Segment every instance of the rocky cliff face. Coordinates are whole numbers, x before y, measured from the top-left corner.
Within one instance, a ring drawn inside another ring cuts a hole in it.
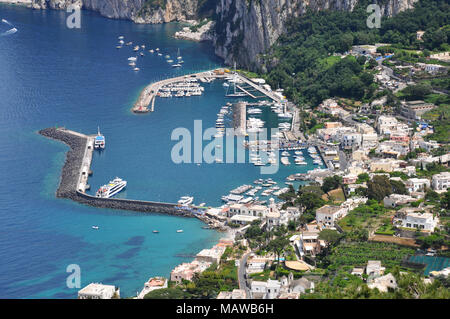
[[[66,9],[69,5],[74,4],[84,9],[96,11],[102,15],[109,18],[124,19],[128,19],[138,23],[160,23],[192,19],[196,18],[198,0],[164,0],[160,1],[148,0],[32,0],[32,7],[36,9],[44,9],[48,8],[57,9]]]
[[[216,54],[223,58],[227,64],[232,65],[235,61],[238,65],[251,69],[256,69],[260,65],[258,56],[269,48],[286,29],[286,24],[289,18],[301,16],[308,9],[317,10],[339,10],[352,11],[359,0],[216,0],[216,22],[214,30],[214,44]],[[68,5],[75,4],[86,9],[93,10],[108,18],[114,18],[129,19],[137,23],[159,23],[192,19],[198,19],[199,3],[206,3],[200,0],[30,0],[34,8],[66,9]],[[410,9],[417,0],[377,0],[381,8],[381,13],[385,16],[392,16],[403,10]]]
[[[286,23],[289,18],[299,16],[305,13],[308,8],[314,10],[339,10],[352,11],[359,0],[219,0],[216,9],[217,13],[215,47],[216,54],[225,59],[226,64],[233,64],[233,62],[250,69],[258,68],[259,62],[258,55],[267,50],[286,29]],[[380,0],[381,14],[388,16],[394,15],[399,12],[413,7],[414,2],[419,0]]]

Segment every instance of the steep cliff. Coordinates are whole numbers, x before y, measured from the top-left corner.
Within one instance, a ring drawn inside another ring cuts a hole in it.
[[[44,9],[48,8],[57,9],[66,9],[69,5],[74,4],[84,9],[96,11],[102,15],[109,18],[124,19],[128,19],[138,23],[160,23],[183,20],[192,19],[196,18],[198,0],[32,0],[32,7],[36,9]]]
[[[339,10],[352,11],[360,0],[31,0],[33,8],[43,8],[64,9],[71,4],[75,4],[89,10],[93,10],[108,18],[114,18],[129,19],[137,23],[159,23],[193,19],[197,19],[207,11],[209,17],[214,16],[216,23],[213,31],[215,51],[217,55],[223,58],[228,65],[235,62],[239,65],[251,69],[259,68],[259,55],[266,51],[286,29],[286,23],[290,18],[300,16],[310,9],[315,11],[322,10]],[[411,8],[417,0],[377,0],[381,8],[381,13],[385,16],[392,16],[401,11]]]
[[[223,58],[228,65],[235,62],[239,65],[253,70],[259,66],[259,55],[267,50],[286,29],[286,24],[289,18],[299,16],[305,13],[307,9],[316,10],[343,10],[352,11],[359,0],[219,0],[216,8],[215,47],[216,54]],[[394,15],[401,11],[411,8],[416,0],[380,0],[381,14],[387,16]]]

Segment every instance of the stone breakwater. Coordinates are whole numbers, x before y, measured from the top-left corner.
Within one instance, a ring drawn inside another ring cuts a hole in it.
[[[79,178],[87,141],[87,137],[64,129],[54,128],[47,128],[39,131],[40,135],[62,142],[70,147],[67,153],[65,163],[62,170],[59,186],[56,192],[56,196],[60,198],[67,198],[80,203],[96,207],[103,208],[126,210],[154,213],[160,213],[186,217],[194,217],[192,213],[176,205],[177,204],[126,199],[106,198],[99,198],[77,191],[77,185]]]

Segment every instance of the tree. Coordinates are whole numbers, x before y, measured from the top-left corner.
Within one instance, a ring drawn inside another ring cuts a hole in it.
[[[324,240],[328,245],[333,246],[338,243],[342,236],[338,231],[330,229],[323,229],[319,234],[319,239]]]
[[[438,202],[440,198],[438,193],[430,189],[427,189],[425,196],[425,198],[427,201]]]
[[[162,289],[157,289],[152,291],[148,293],[144,296],[144,299],[184,299],[186,298],[185,294],[181,289],[177,288],[164,288]]]
[[[441,206],[445,209],[450,209],[450,190],[448,190],[444,195],[442,200],[441,201]]]
[[[269,249],[267,250],[273,251],[276,256],[278,261],[281,253],[284,249],[289,243],[289,240],[283,237],[279,237],[269,243],[267,247]]]
[[[392,187],[390,181],[386,176],[382,175],[377,175],[372,178],[372,180],[367,183],[368,189],[368,195],[370,199],[374,199],[378,201],[384,200],[382,199],[392,193]]]
[[[390,180],[390,182],[392,189],[392,193],[399,194],[407,194],[407,190],[405,185],[403,182],[395,180]]]
[[[362,173],[360,174],[359,174],[356,182],[360,184],[364,182],[368,182],[370,179],[369,174],[367,173]]]
[[[326,193],[337,188],[342,185],[342,177],[337,175],[333,175],[335,176],[326,177],[323,181],[323,183],[321,189]]]

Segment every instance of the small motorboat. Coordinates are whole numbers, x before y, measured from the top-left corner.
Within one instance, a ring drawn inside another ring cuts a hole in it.
[[[155,233],[159,233],[159,231],[158,230],[154,230],[151,232]]]
[[[99,228],[99,226],[94,226],[96,225],[92,226],[92,229],[98,230]]]
[[[181,229],[175,231],[178,233],[182,233],[184,231]]]

